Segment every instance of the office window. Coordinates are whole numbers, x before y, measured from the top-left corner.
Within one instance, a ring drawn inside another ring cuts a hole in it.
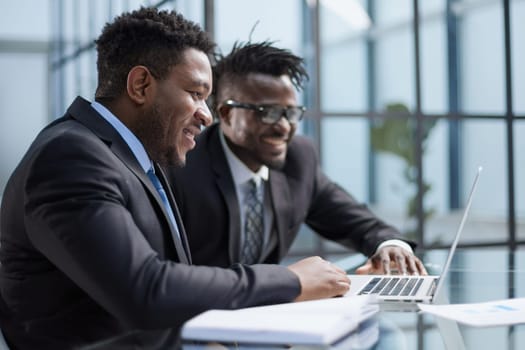
[[[367,91],[368,85],[366,55],[366,32],[371,24],[369,17],[364,9],[363,5],[356,1],[340,2],[338,4],[343,8],[323,6],[323,1],[320,7],[320,25],[321,47],[320,66],[321,77],[321,109],[328,112],[363,111],[367,109]]]
[[[505,122],[497,120],[469,120],[463,122],[464,135],[462,161],[461,198],[465,199],[474,174],[478,166],[483,166],[483,172],[479,187],[472,205],[473,213],[485,218],[489,222],[493,220],[502,224],[501,230],[490,232],[492,239],[500,238],[504,240],[506,228],[505,224],[508,207],[508,194],[507,169],[506,158],[501,155],[506,153],[506,145]],[[490,137],[490,142],[485,141]]]
[[[522,20],[525,18],[525,1],[521,0],[510,0],[511,32],[512,64],[513,76],[512,74],[513,84],[512,86],[513,90],[514,113],[525,118],[525,65],[522,63],[525,62],[525,21]]]
[[[412,4],[413,4],[412,0],[398,0],[394,1],[388,0],[368,0],[373,3],[374,9],[374,22],[378,27],[385,26],[390,26],[394,27],[403,23],[407,24],[410,23],[413,17]]]
[[[1,195],[9,177],[34,138],[40,130],[47,122],[47,85],[47,62],[45,53],[1,53],[0,58],[0,65],[3,71],[3,80],[9,84],[9,88],[3,87],[0,96],[0,143],[0,157],[2,161],[0,169],[0,195]],[[22,103],[21,98],[25,101],[31,101],[31,103]],[[14,105],[12,101],[20,101]]]
[[[514,157],[515,171],[514,175],[515,183],[515,193],[514,197],[516,202],[517,230],[517,238],[520,240],[525,240],[525,119],[523,119],[515,122],[514,133]]]
[[[408,109],[413,111],[415,108],[415,73],[414,69],[415,65],[414,58],[412,30],[409,22],[404,25],[387,30],[379,37],[375,41],[376,47],[375,62],[373,62],[376,73],[376,103],[374,107],[379,111],[383,111],[388,104],[399,103],[405,105]]]
[[[178,0],[164,5],[167,9],[171,8],[184,15],[184,17],[200,25],[204,30],[205,22],[204,1],[186,0]]]
[[[63,93],[62,104],[56,107],[54,118],[60,117],[76,96],[82,96],[88,99],[92,99],[94,95],[96,86],[96,57],[94,40],[99,34],[105,23],[125,9],[118,7],[112,8],[110,3],[99,1],[75,1],[71,2],[53,3],[54,11],[61,11],[62,16],[54,12],[53,24],[57,40],[60,40],[60,51],[53,60],[54,73],[59,74]]]
[[[392,117],[381,120],[374,120],[371,124],[371,135],[370,146],[373,153],[373,174],[372,178],[375,182],[372,190],[374,206],[381,210],[382,216],[389,217],[391,222],[411,239],[416,239],[417,219],[414,205],[417,193],[417,177],[418,171],[415,156],[415,124],[413,118],[406,114],[396,117]],[[393,104],[388,106],[387,110],[394,112],[402,113],[406,106],[399,104]]]
[[[373,63],[376,77],[375,102],[374,108],[379,111],[383,111],[388,104],[397,103],[403,104],[410,110],[414,110],[415,103],[414,99],[415,93],[414,57],[412,35],[412,24],[413,12],[410,0],[402,0],[394,1],[382,0],[373,2],[374,11],[372,15],[374,23],[374,35],[375,55]]]
[[[0,100],[0,197],[2,196],[7,180],[34,138],[39,131],[48,121],[48,56],[50,28],[49,21],[50,12],[48,1],[35,1],[20,1],[2,2],[0,14],[0,65],[4,84],[1,89]],[[25,11],[29,7],[33,11]]]
[[[29,41],[47,41],[51,34],[49,20],[51,14],[50,1],[48,0],[35,1],[31,0],[19,0],[17,1],[2,1],[2,11],[0,11],[0,38],[6,42]],[[0,52],[3,52],[7,46],[2,45]]]
[[[367,119],[363,118],[342,118],[325,116],[322,121],[321,150],[322,167],[327,175],[354,196],[359,202],[368,202],[368,194],[369,180],[368,173],[369,151],[368,145],[369,141],[369,124]]]
[[[215,39],[220,47],[225,53],[229,52],[235,41],[246,42],[250,40],[256,42],[267,40],[276,42],[276,46],[287,48],[300,55],[304,54],[302,47],[302,2],[298,0],[287,1],[273,0],[260,1],[256,0],[216,0],[214,8],[215,14]]]
[[[516,255],[516,263],[514,267],[514,270],[522,273],[524,272],[525,260],[525,249],[521,248],[517,250]],[[521,278],[522,279],[516,279],[516,284],[515,295],[517,296],[521,296],[525,295],[525,279]]]
[[[435,120],[429,119],[425,125],[427,132],[423,140],[424,144],[422,156],[423,158],[423,185],[426,189],[424,196],[424,206],[423,210],[425,217],[425,243],[430,246],[438,244],[450,244],[458,224],[457,219],[460,214],[461,209],[451,209],[449,204],[450,202],[450,187],[448,146],[449,122],[446,120]]]
[[[444,114],[448,112],[448,105],[447,86],[448,82],[447,61],[448,50],[447,52],[446,31],[447,33],[445,18],[443,9],[434,10],[428,9],[425,11],[421,10],[420,32],[421,38],[420,52],[421,64],[421,107],[423,112],[427,114],[435,113]],[[437,2],[435,6],[444,4],[441,2]],[[420,3],[427,3],[423,1]]]
[[[447,0],[426,0],[422,1],[419,1],[419,7],[420,15],[424,17],[428,16],[433,17],[437,14],[442,15],[442,13],[445,9]]]
[[[481,114],[503,114],[505,110],[504,52],[503,14],[501,1],[488,1],[466,5],[461,15],[460,38],[461,47],[460,60],[462,111],[466,113]]]
[[[214,26],[211,30],[222,51],[229,51],[234,42],[269,40],[304,57],[312,79],[299,99],[311,109],[306,120],[299,129],[318,143],[321,163],[327,174],[361,201],[365,202],[381,217],[408,233],[420,231],[424,248],[448,244],[454,231],[476,168],[480,164],[484,169],[466,230],[465,244],[509,244],[513,229],[520,244],[525,240],[525,146],[525,98],[525,69],[521,62],[525,60],[524,22],[525,0],[510,0],[512,109],[508,112],[506,102],[504,2],[499,0],[452,1],[451,12],[447,14],[447,0],[419,0],[419,52],[415,52],[414,0],[290,1],[214,0],[212,13]],[[0,15],[0,52],[4,68],[21,61],[28,69],[6,69],[10,81],[33,82],[20,87],[15,83],[2,99],[0,124],[8,126],[1,135],[7,162],[0,175],[2,190],[7,177],[34,135],[46,122],[60,116],[77,94],[92,100],[96,83],[96,55],[93,42],[106,22],[123,11],[154,4],[149,1],[30,1],[6,2]],[[180,0],[160,2],[162,8],[175,9],[204,27],[205,1]],[[298,252],[329,253],[336,248],[316,240],[306,228],[297,244]],[[511,223],[508,165],[513,161],[515,227]],[[509,160],[506,112],[515,115],[512,123],[514,157]],[[35,102],[29,106],[13,101],[29,94]],[[26,124],[10,120],[22,112]],[[21,130],[29,128],[27,134],[15,136],[14,130]],[[416,84],[416,62],[420,69],[420,82]],[[418,189],[417,176],[421,174],[423,187]],[[416,136],[418,121],[424,132]],[[16,14],[35,17],[22,20]],[[420,191],[423,209],[418,211]],[[22,6],[30,6],[32,11],[21,11]],[[415,116],[419,106],[422,115]]]

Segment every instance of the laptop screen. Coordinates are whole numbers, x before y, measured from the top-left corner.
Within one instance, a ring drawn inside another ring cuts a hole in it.
[[[474,193],[483,167],[479,166],[473,184],[470,191],[461,221],[456,233],[454,240],[450,248],[447,259],[444,266],[436,287],[434,295],[439,294],[440,290],[443,286],[446,275],[447,275],[456,249],[465,223],[469,213],[473,198]]]

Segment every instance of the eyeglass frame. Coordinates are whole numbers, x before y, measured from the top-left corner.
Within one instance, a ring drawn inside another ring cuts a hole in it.
[[[230,107],[235,108],[240,108],[255,111],[257,116],[260,121],[264,123],[269,125],[277,123],[284,116],[287,121],[291,124],[296,124],[303,119],[306,107],[302,106],[286,106],[266,104],[259,104],[243,103],[228,99],[223,104]],[[275,119],[267,119],[269,114],[268,109],[279,109],[280,111],[279,118]],[[296,121],[291,120],[288,114],[290,110],[296,110],[300,111],[300,114]]]

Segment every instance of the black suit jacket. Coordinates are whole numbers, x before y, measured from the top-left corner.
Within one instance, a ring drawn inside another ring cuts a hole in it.
[[[274,231],[277,235],[275,245],[261,257],[261,262],[277,263],[285,256],[298,233],[301,224],[305,223],[321,236],[358,250],[368,256],[374,253],[380,243],[389,239],[402,239],[397,230],[381,221],[364,205],[358,202],[342,188],[330,180],[321,170],[313,143],[304,137],[296,135],[290,143],[284,167],[280,170],[270,170],[269,181],[269,191],[274,218]],[[239,206],[231,173],[221,145],[219,135],[220,129],[217,123],[206,129],[199,137],[196,148],[188,153],[186,167],[171,170],[169,175],[182,217],[189,234],[189,243],[195,263],[226,266],[239,261],[240,251],[239,243],[240,225]]]
[[[113,127],[97,114],[87,101],[77,98],[64,117],[52,123],[39,134],[9,180],[2,199],[0,249],[0,326],[12,349],[68,349],[113,339],[111,347],[154,348],[155,343],[177,339],[171,335],[189,318],[210,308],[232,308],[290,301],[300,293],[299,279],[285,267],[264,265],[248,267],[238,265],[228,269],[188,265],[191,259],[187,246],[184,227],[178,226],[183,240],[176,242],[159,195],[127,145]],[[176,203],[171,199],[173,208],[178,216]]]

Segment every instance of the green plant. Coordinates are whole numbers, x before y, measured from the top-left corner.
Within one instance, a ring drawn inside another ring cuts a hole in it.
[[[417,215],[417,178],[418,174],[415,149],[416,133],[416,119],[410,117],[410,112],[404,104],[400,103],[394,103],[386,105],[386,112],[393,115],[381,120],[373,120],[371,128],[371,143],[373,151],[392,154],[400,158],[404,161],[405,165],[403,172],[404,179],[412,186],[414,194],[408,198],[406,206],[406,217],[414,223]],[[423,121],[422,138],[422,151],[424,154],[426,147],[426,141],[432,129],[436,123],[436,119],[429,119]],[[425,219],[431,217],[435,211],[434,207],[424,210],[424,215]],[[431,189],[431,184],[423,181],[423,196]],[[415,235],[415,229],[413,228],[408,230],[407,235]]]

